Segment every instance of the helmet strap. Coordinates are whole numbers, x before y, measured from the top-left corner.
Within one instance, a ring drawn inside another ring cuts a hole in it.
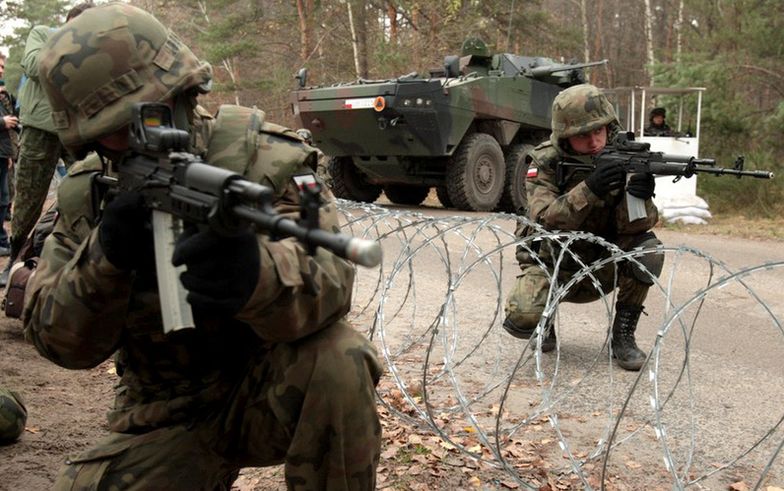
[[[194,110],[197,104],[197,100],[193,91],[187,90],[174,96],[173,117],[173,123],[176,128],[190,132]]]

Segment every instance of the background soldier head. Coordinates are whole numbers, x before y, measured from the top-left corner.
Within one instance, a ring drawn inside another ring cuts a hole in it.
[[[655,107],[650,111],[649,120],[649,126],[645,128],[644,133],[647,136],[672,136],[671,129],[666,123],[666,109],[662,107]]]
[[[650,121],[652,125],[659,126],[663,126],[665,122],[666,118],[666,109],[662,107],[656,107],[651,110],[650,115]]]

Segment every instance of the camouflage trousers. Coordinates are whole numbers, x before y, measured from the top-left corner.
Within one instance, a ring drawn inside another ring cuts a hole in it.
[[[252,367],[220,410],[191,424],[160,428],[143,434],[113,434],[94,448],[67,460],[55,485],[55,490],[198,490],[229,489],[240,468],[284,464],[286,484],[289,490],[370,490],[375,488],[375,475],[380,453],[381,429],[376,410],[374,386],[381,374],[375,351],[366,338],[341,322],[297,342],[277,344]]]
[[[41,214],[55,169],[60,158],[66,159],[66,153],[57,135],[34,127],[25,127],[21,135],[19,159],[16,163],[15,176],[15,192],[13,204],[11,245],[15,253],[19,251]]]
[[[636,274],[633,266],[628,262],[620,265],[612,263],[592,272],[601,289],[595,286],[593,278],[586,276],[569,289],[562,301],[573,303],[586,303],[597,300],[618,287],[616,305],[642,306],[652,282],[648,280],[643,281],[647,274]],[[518,277],[506,301],[505,310],[506,316],[521,330],[531,330],[536,327],[545,309],[551,284],[547,273],[537,264],[522,266],[522,274]],[[654,234],[649,233],[639,236],[628,236],[618,244],[621,249],[629,250],[647,239],[659,243]],[[558,285],[562,286],[569,282],[577,272],[560,269],[557,277]],[[644,256],[663,261],[663,257],[654,255]],[[653,273],[658,276],[660,265],[658,270]],[[657,266],[653,265],[651,269],[656,270]]]

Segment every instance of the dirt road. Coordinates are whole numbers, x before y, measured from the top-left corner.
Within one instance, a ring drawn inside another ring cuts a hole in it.
[[[753,486],[767,464],[772,463],[763,484],[784,486],[784,455],[774,453],[784,439],[781,423],[784,394],[784,333],[776,323],[784,320],[784,268],[756,271],[745,276],[746,286],[734,281],[709,289],[696,322],[694,316],[699,300],[668,324],[674,305],[683,305],[724,274],[719,266],[686,249],[669,254],[663,277],[664,291],[653,292],[638,337],[643,348],[655,351],[648,369],[637,383],[636,375],[612,369],[603,346],[607,316],[601,305],[565,306],[560,314],[558,355],[542,356],[538,381],[534,357],[512,375],[511,368],[524,356],[519,344],[497,328],[499,319],[492,319],[515,276],[510,253],[504,256],[505,268],[500,276],[493,276],[496,254],[486,266],[476,265],[450,293],[445,291],[448,274],[435,244],[430,252],[423,252],[395,270],[395,279],[387,289],[379,288],[377,272],[361,271],[355,303],[367,310],[354,314],[354,322],[362,329],[376,321],[374,292],[386,292],[381,330],[376,329],[372,336],[391,364],[385,387],[396,387],[395,376],[409,385],[403,391],[414,394],[413,407],[422,407],[422,392],[432,391],[428,402],[436,409],[429,416],[411,411],[414,419],[432,423],[461,397],[478,397],[468,410],[452,412],[455,422],[463,414],[475,416],[478,430],[493,433],[500,402],[502,430],[514,427],[543,407],[542,417],[511,432],[512,438],[532,438],[555,476],[566,476],[570,471],[569,459],[564,459],[557,442],[565,442],[575,462],[590,458],[614,427],[615,416],[627,402],[614,442],[625,441],[612,451],[607,463],[616,489],[671,488],[673,482],[700,478],[701,489],[722,489],[739,480]],[[111,402],[115,376],[110,362],[88,371],[65,371],[44,360],[22,339],[20,321],[0,319],[0,383],[23,392],[30,414],[25,433],[17,444],[0,448],[0,489],[49,490],[64,455],[84,449],[106,431],[104,414]],[[691,247],[727,264],[733,272],[752,266],[784,260],[784,243],[690,234],[659,229],[657,233],[666,245]],[[454,334],[450,345],[428,351],[448,364],[459,358],[467,361],[455,368],[452,381],[431,379],[429,387],[422,387],[422,375],[437,365],[424,366],[429,341],[428,326],[443,311],[441,331]],[[443,472],[461,472],[445,464],[441,478],[422,478],[433,489],[469,488],[475,484],[461,479],[443,479]],[[603,463],[599,457],[586,464],[585,477],[595,487]],[[448,429],[445,422],[441,427],[457,444],[472,429]],[[481,482],[486,489],[504,489],[494,472]],[[492,237],[462,238],[484,249],[491,247]],[[406,246],[396,234],[388,251],[400,251]],[[545,429],[547,414],[557,414],[557,425]],[[273,486],[246,478],[257,489],[269,489]],[[509,454],[505,455],[513,469],[524,468]],[[426,214],[448,216],[446,211],[427,208]],[[492,461],[492,451],[484,447],[479,452]],[[585,484],[572,476],[575,489]],[[392,273],[394,265],[388,264],[384,274]],[[677,285],[667,289],[668,280]]]

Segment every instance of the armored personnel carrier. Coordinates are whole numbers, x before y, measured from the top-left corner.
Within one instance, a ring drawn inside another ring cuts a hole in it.
[[[463,43],[461,56],[445,56],[443,69],[433,70],[425,77],[413,73],[390,80],[361,80],[329,86],[309,87],[305,69],[298,74],[299,85],[292,93],[292,106],[299,125],[312,133],[313,143],[329,157],[326,165],[332,189],[336,197],[373,203],[383,191],[393,203],[413,205],[421,203],[433,186],[442,205],[463,210],[486,211],[500,209],[512,212],[525,205],[525,156],[535,145],[549,137],[552,100],[562,89],[585,81],[583,68],[607,62],[564,65],[547,58],[490,53],[482,40],[471,38]]]

